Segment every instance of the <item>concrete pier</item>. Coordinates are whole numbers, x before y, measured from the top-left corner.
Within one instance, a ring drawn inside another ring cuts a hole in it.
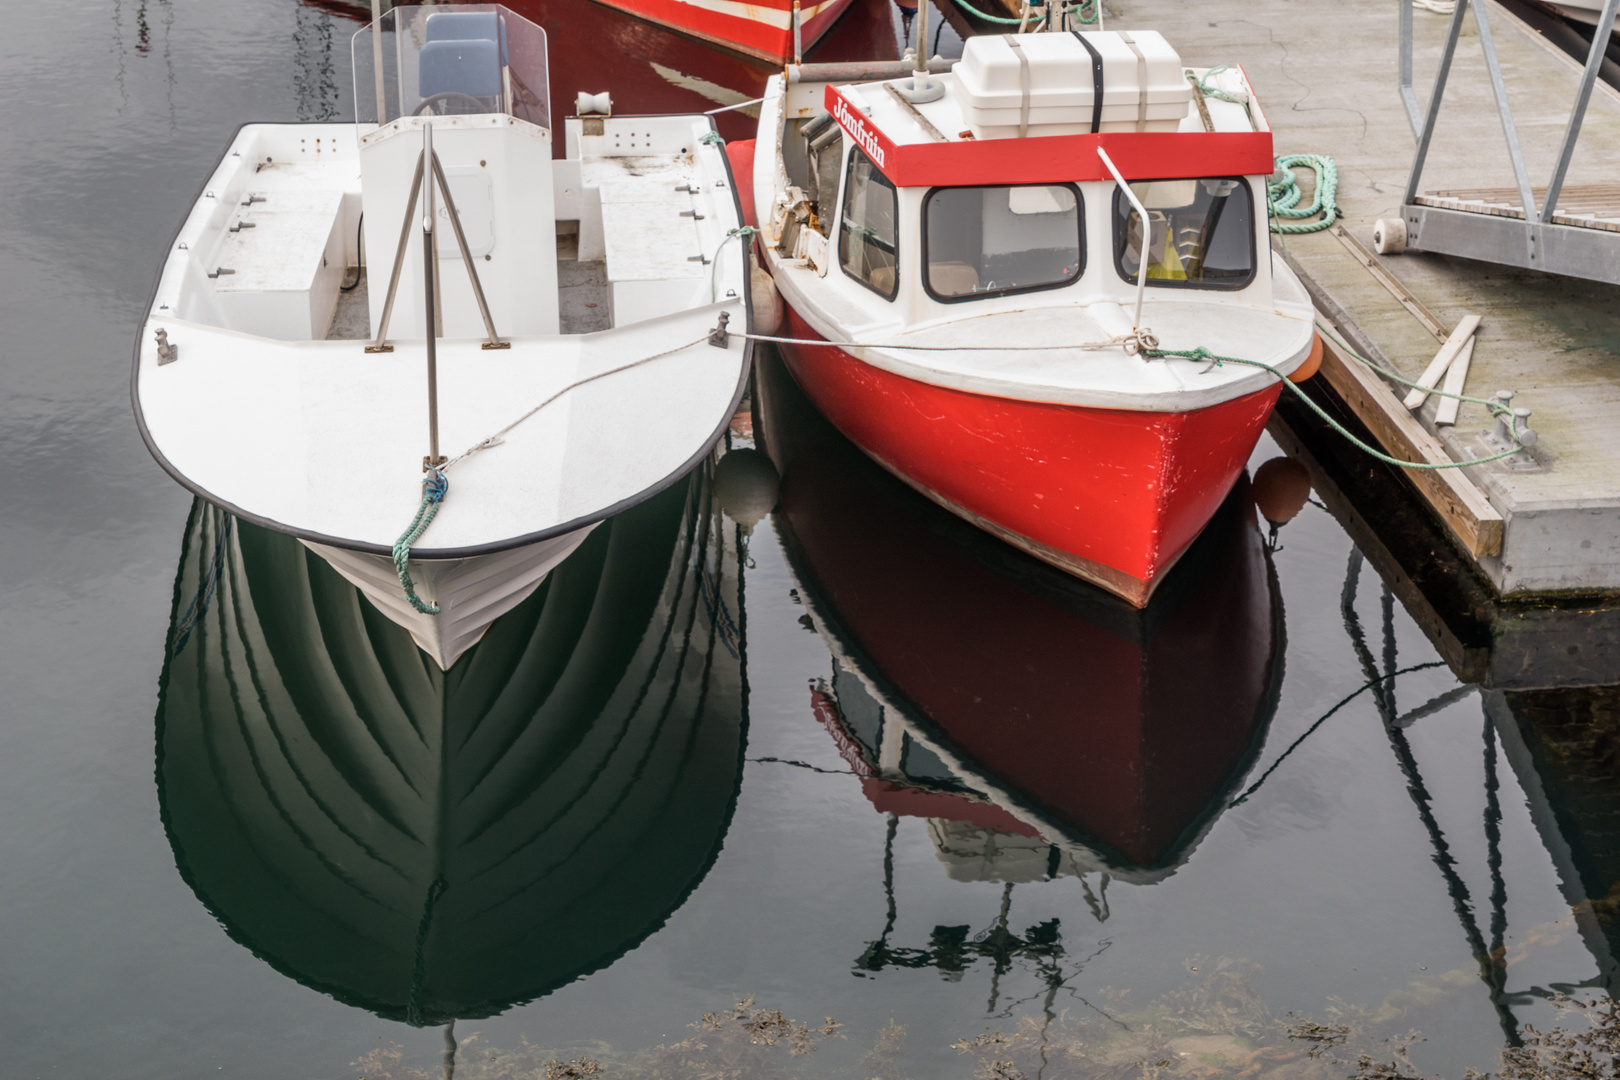
[[[1529,464],[1494,463],[1460,470],[1441,483],[1435,474],[1403,473],[1444,526],[1454,549],[1422,554],[1403,542],[1406,575],[1431,580],[1440,575],[1423,560],[1453,561],[1461,553],[1484,580],[1469,616],[1529,599],[1543,613],[1555,596],[1608,624],[1620,591],[1620,287],[1431,254],[1377,256],[1383,268],[1447,329],[1471,312],[1483,319],[1465,392],[1480,398],[1511,389],[1540,437]],[[1189,65],[1242,63],[1274,131],[1276,153],[1319,153],[1336,159],[1344,227],[1369,248],[1374,220],[1398,217],[1416,145],[1398,94],[1399,8],[1393,0],[1348,0],[1331,5],[1288,0],[1209,0],[1193,6],[1169,0],[1108,0],[1109,29],[1154,28],[1167,34]],[[1323,232],[1288,237],[1275,246],[1305,277],[1319,308],[1356,350],[1413,379],[1420,375],[1440,347],[1436,337],[1339,236]],[[1494,0],[1484,0],[1532,184],[1546,185],[1578,88],[1580,65]],[[1471,12],[1457,50],[1421,189],[1512,187],[1515,180]],[[1345,382],[1341,374],[1312,391],[1347,407],[1390,452],[1403,457],[1416,439],[1459,461],[1487,455],[1478,438],[1489,423],[1485,408],[1465,403],[1455,426],[1435,427],[1435,397],[1418,412],[1407,439],[1389,405],[1405,388],[1379,402]],[[1620,93],[1599,81],[1565,185],[1613,183],[1620,174]],[[1450,19],[1420,8],[1414,12],[1414,82],[1420,107],[1426,106]],[[1581,663],[1580,683],[1620,682],[1620,654],[1610,649],[1598,664]],[[1380,512],[1350,490],[1345,503],[1378,535]],[[1513,685],[1554,685],[1565,678],[1521,673]]]

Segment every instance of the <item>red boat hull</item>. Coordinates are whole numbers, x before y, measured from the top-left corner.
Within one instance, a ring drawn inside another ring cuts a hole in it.
[[[700,0],[597,0],[602,3],[710,43],[775,64],[792,61],[791,0],[770,0],[746,4],[728,3],[731,13],[707,6]],[[852,0],[826,0],[818,6],[814,0],[800,4],[803,15],[800,38],[802,48],[806,51],[826,33]]]
[[[1151,869],[1179,865],[1244,773],[1278,704],[1283,638],[1281,608],[1245,479],[1148,608],[1140,611],[1072,583],[959,527],[881,473],[816,417],[778,364],[763,356],[755,378],[756,433],[783,477],[773,523],[818,629],[841,648],[830,686],[812,686],[812,708],[877,811],[966,822],[995,832],[1079,840],[1124,868]],[[877,761],[882,734],[870,704],[845,710],[865,679],[884,691],[882,725],[906,713],[961,763],[950,771],[969,793],[944,791],[927,754],[914,774],[903,751],[889,773]]]
[[[948,509],[1019,548],[1143,607],[1159,581],[1206,525],[1242,471],[1281,391],[1278,385],[1197,411],[1170,413],[1101,409],[979,395],[925,383],[874,367],[833,346],[785,345],[782,350],[795,379],[822,413],[855,444],[892,473]],[[802,339],[819,337],[792,309],[788,309],[789,336]]]

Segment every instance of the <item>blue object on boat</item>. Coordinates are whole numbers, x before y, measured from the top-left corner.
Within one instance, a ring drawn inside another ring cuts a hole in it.
[[[431,13],[425,22],[425,42],[479,40],[498,41],[502,48],[502,64],[507,62],[504,29],[497,12],[458,12],[451,11]]]
[[[428,41],[420,50],[419,92],[424,99],[443,93],[457,93],[479,98],[493,98],[502,92],[501,66],[499,62],[496,42],[492,39]]]

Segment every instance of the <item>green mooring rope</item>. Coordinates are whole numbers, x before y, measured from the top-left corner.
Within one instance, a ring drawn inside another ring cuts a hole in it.
[[[1283,234],[1301,234],[1319,231],[1330,227],[1341,215],[1336,203],[1337,171],[1334,160],[1324,155],[1308,154],[1290,154],[1276,158],[1276,172],[1282,174],[1283,179],[1268,183],[1267,190],[1269,209],[1274,217],[1299,219],[1321,215],[1319,220],[1307,222],[1271,221],[1271,231]],[[1299,207],[1303,194],[1293,170],[1298,167],[1309,167],[1315,174],[1314,194],[1310,204]]]
[[[441,469],[436,467],[429,469],[423,480],[423,496],[417,512],[410,525],[393,545],[392,556],[399,580],[407,599],[415,610],[423,614],[436,615],[440,612],[439,604],[424,601],[419,597],[409,571],[410,548],[429,526],[436,515],[448,490],[448,482]]]
[[[1189,350],[1143,349],[1142,355],[1154,358],[1180,358],[1195,361],[1210,361],[1216,366],[1231,363],[1267,370],[1332,428],[1359,449],[1382,462],[1400,467],[1419,470],[1444,470],[1485,464],[1523,452],[1515,437],[1515,446],[1494,455],[1466,461],[1437,463],[1404,461],[1387,454],[1363,441],[1337,421],[1306,394],[1302,387],[1292,381],[1274,366],[1253,360],[1218,355],[1201,346]],[[1318,327],[1355,360],[1401,384],[1441,396],[1482,405],[1489,409],[1493,417],[1500,415],[1512,416],[1512,411],[1499,402],[1422,387],[1361,357],[1327,327],[1318,322]]]
[[[1204,97],[1242,105],[1247,109],[1248,103],[1246,99],[1209,85],[1208,80],[1219,74],[1228,70],[1230,66],[1222,64],[1207,70],[1203,76],[1197,80],[1197,84]]]
[[[980,10],[964,0],[956,0],[957,6],[983,21],[1000,25],[1020,26],[1025,20],[1021,17],[1008,17],[993,15]],[[1041,15],[1030,27],[1038,26],[1045,16]]]

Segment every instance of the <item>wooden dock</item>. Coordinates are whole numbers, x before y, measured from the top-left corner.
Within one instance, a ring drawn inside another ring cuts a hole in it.
[[[1323,153],[1337,160],[1343,225],[1359,245],[1326,231],[1280,240],[1275,254],[1298,268],[1321,313],[1355,351],[1415,379],[1435,356],[1438,340],[1469,312],[1483,317],[1465,392],[1480,398],[1511,389],[1540,437],[1527,460],[1440,471],[1403,470],[1410,488],[1444,526],[1431,553],[1406,544],[1392,567],[1411,581],[1438,581],[1460,557],[1482,587],[1467,597],[1450,597],[1468,612],[1432,611],[1437,628],[1461,618],[1471,644],[1442,649],[1476,680],[1515,686],[1620,683],[1620,637],[1540,674],[1531,670],[1537,645],[1601,621],[1600,639],[1620,629],[1620,287],[1431,254],[1369,255],[1374,221],[1398,217],[1416,145],[1397,88],[1398,7],[1389,0],[1348,0],[1332,5],[1305,5],[1289,0],[1207,0],[1193,8],[1171,0],[1108,0],[1109,29],[1156,28],[1171,38],[1188,66],[1241,62],[1274,129],[1276,153]],[[1457,53],[1420,191],[1430,205],[1509,217],[1523,212],[1471,15]],[[1312,392],[1351,412],[1389,453],[1412,460],[1457,461],[1489,455],[1481,436],[1491,425],[1485,408],[1465,403],[1455,426],[1435,426],[1436,397],[1412,414],[1389,383],[1331,346]],[[1539,184],[1549,178],[1579,82],[1581,66],[1493,0],[1484,0],[1530,175]],[[1591,101],[1554,223],[1620,231],[1620,93],[1600,81]],[[1425,105],[1450,18],[1419,9],[1415,13],[1415,82],[1420,107]],[[1351,485],[1340,506],[1370,543],[1381,533],[1384,508],[1370,505]],[[1549,615],[1561,606],[1590,616],[1576,623]],[[1487,659],[1505,637],[1512,637],[1511,656]]]

